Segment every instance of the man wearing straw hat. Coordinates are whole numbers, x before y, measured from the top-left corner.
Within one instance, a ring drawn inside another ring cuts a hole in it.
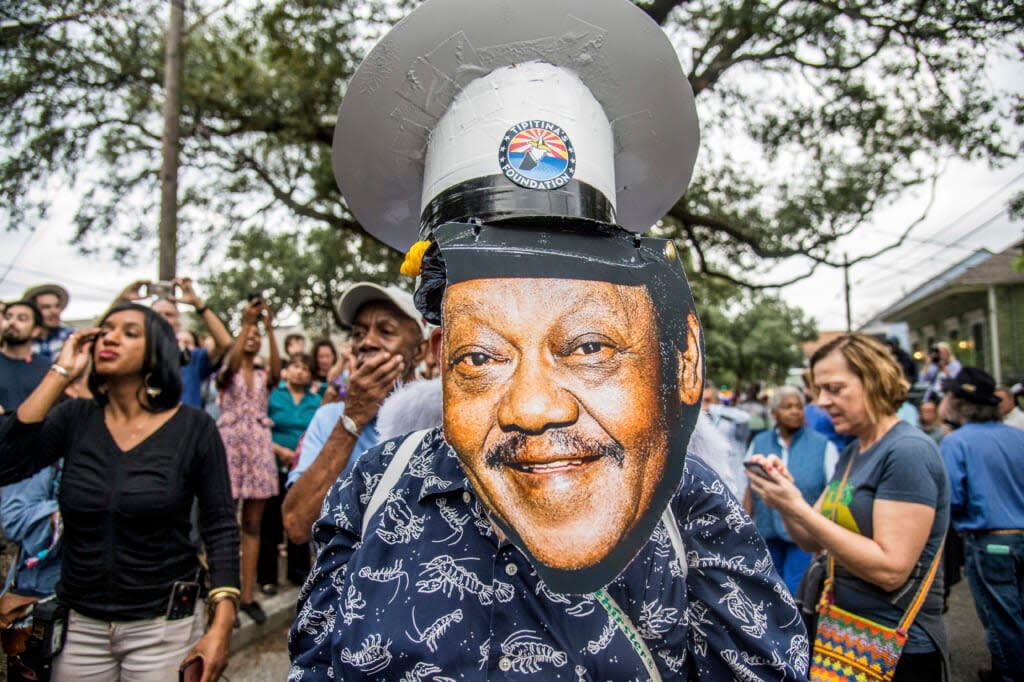
[[[393,29],[371,52],[349,84],[335,133],[333,169],[349,207],[370,234],[407,254],[402,273],[418,277],[417,310],[443,330],[437,351],[443,386],[443,426],[391,440],[369,451],[331,488],[312,536],[320,547],[317,564],[304,587],[290,641],[294,679],[613,679],[799,679],[807,673],[808,641],[797,611],[751,522],[720,479],[690,447],[703,387],[703,339],[694,303],[673,243],[641,236],[670,209],[689,182],[699,142],[694,100],[673,48],[658,26],[626,0],[429,0]]]
[[[59,285],[50,283],[35,286],[26,290],[22,295],[22,299],[32,302],[42,315],[42,324],[39,328],[41,336],[33,341],[32,348],[33,354],[38,355],[51,362],[56,359],[64,343],[74,330],[70,327],[63,325],[61,316],[69,302],[69,295],[66,289]]]

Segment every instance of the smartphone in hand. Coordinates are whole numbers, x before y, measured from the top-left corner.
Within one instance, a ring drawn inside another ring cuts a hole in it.
[[[203,659],[197,656],[191,660],[184,666],[179,669],[179,682],[201,682],[204,669]]]
[[[770,480],[771,478],[766,469],[759,463],[751,461],[746,461],[742,464],[747,470],[762,478]]]

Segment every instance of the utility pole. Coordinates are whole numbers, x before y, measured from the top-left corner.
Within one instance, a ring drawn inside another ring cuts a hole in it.
[[[846,325],[847,334],[852,332],[852,320],[850,296],[851,292],[849,276],[849,263],[848,254],[844,253],[843,258],[844,291],[845,297]]]
[[[170,19],[166,34],[164,87],[165,91],[165,100],[163,108],[164,128],[162,143],[162,166],[160,174],[161,190],[161,206],[159,232],[159,260],[158,279],[166,282],[176,277],[177,249],[178,167],[179,149],[179,130],[181,70],[181,56],[185,0],[170,0]]]

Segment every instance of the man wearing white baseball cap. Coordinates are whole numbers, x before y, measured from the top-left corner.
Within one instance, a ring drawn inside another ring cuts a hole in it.
[[[327,404],[318,409],[305,434],[299,459],[288,478],[289,489],[282,506],[283,524],[290,540],[299,544],[310,541],[312,523],[318,518],[324,497],[332,484],[351,468],[361,453],[377,444],[379,436],[376,426],[377,414],[382,403],[398,384],[416,380],[415,370],[427,352],[424,324],[410,293],[394,286],[382,286],[369,282],[359,282],[346,289],[339,302],[339,315],[343,324],[351,329],[353,357],[349,370],[348,392],[344,401]]]

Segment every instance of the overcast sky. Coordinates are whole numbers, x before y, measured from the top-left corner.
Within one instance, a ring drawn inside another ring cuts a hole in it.
[[[994,171],[985,165],[952,162],[937,186],[936,199],[927,219],[913,230],[911,237],[902,247],[851,269],[853,324],[861,324],[922,282],[982,247],[998,252],[1023,238],[1024,222],[1011,223],[1005,215],[1006,200],[1016,192],[1024,190],[1024,159]],[[133,279],[154,277],[156,273],[155,243],[153,260],[125,269],[102,257],[79,255],[71,244],[73,204],[55,205],[49,220],[35,232],[0,232],[0,300],[16,299],[28,285],[50,281],[61,283],[71,291],[71,303],[64,317],[78,320],[98,314],[121,288]],[[822,267],[808,279],[781,290],[781,295],[790,303],[800,306],[817,320],[821,329],[841,329],[846,325],[841,270]],[[924,188],[878,213],[872,223],[841,242],[836,253],[847,251],[852,258],[891,242],[922,213],[928,202]],[[781,280],[806,270],[807,262],[796,257],[780,264],[771,275]],[[192,269],[188,263],[179,263],[179,272],[199,277],[208,274],[204,269]]]
[[[1024,222],[1008,220],[1005,203],[1017,192],[1024,191],[1024,159],[1002,168],[993,171],[983,164],[952,163],[937,185],[935,201],[926,219],[914,228],[909,238],[902,246],[875,259],[850,267],[851,304],[854,327],[859,326],[928,279],[963,259],[979,247],[998,252],[1023,239]],[[871,253],[892,242],[926,210],[929,193],[923,188],[914,195],[906,195],[888,209],[878,212],[871,223],[838,243],[836,253],[848,252],[851,259],[862,254]],[[821,267],[811,278],[785,288],[780,293],[789,303],[799,305],[816,319],[821,329],[845,329],[845,304],[843,298],[843,277],[841,269]],[[775,272],[781,281],[807,268],[805,259],[791,259]]]

